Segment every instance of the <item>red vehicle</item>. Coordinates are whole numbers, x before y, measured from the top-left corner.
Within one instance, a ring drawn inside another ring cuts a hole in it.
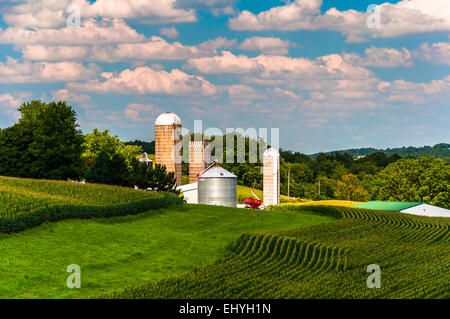
[[[246,198],[245,200],[244,198],[244,205],[245,203],[247,208],[258,209],[262,208],[262,202],[261,200],[253,199]]]

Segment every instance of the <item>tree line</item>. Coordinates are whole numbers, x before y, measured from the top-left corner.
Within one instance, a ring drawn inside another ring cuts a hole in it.
[[[108,129],[102,132],[96,129],[86,135],[82,133],[77,122],[76,112],[65,102],[55,102],[45,103],[38,100],[22,104],[18,109],[20,116],[18,122],[8,128],[0,129],[0,175],[8,176],[58,180],[72,179],[77,180],[84,179],[89,182],[125,186],[137,186],[143,189],[151,188],[166,191],[173,191],[176,180],[174,174],[166,171],[164,166],[156,165],[150,170],[147,164],[138,160],[139,156],[143,151],[141,146],[127,145],[116,136],[110,136]]]
[[[152,169],[137,159],[142,152],[154,153],[154,142],[135,141],[126,143],[120,140],[118,136],[112,136],[108,130],[102,131],[95,129],[90,133],[84,135],[79,128],[75,111],[66,102],[51,102],[31,101],[20,106],[18,110],[20,115],[19,121],[10,127],[0,130],[0,175],[60,180],[69,179],[84,179],[88,182],[165,190],[172,190],[175,184],[175,176],[163,166],[157,165]],[[383,152],[375,152],[356,160],[351,154],[338,152],[317,154],[313,157],[297,152],[280,150],[280,166],[281,193],[291,197],[317,200],[324,199],[337,199],[361,201],[376,200],[421,201],[440,206],[450,208],[450,165],[442,159],[432,157],[404,158],[397,154],[387,154]],[[244,147],[245,163],[221,163],[223,167],[235,174],[240,185],[262,189],[261,159],[254,163],[249,162],[250,145],[256,141],[234,132],[234,154],[228,155],[235,158],[239,147]],[[227,158],[226,150],[227,136],[215,136],[205,138],[212,142],[216,139],[223,139],[223,154],[212,153],[212,158]],[[188,164],[186,160],[183,166],[183,173],[187,176]],[[258,147],[266,147],[265,143],[258,143]],[[237,143],[238,138],[243,143]]]

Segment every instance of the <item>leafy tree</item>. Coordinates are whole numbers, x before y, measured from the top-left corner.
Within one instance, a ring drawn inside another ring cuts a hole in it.
[[[145,189],[150,188],[154,190],[163,191],[175,192],[176,180],[175,174],[172,172],[167,172],[166,167],[158,164],[156,164],[154,169],[149,169],[149,167],[144,163],[139,162],[137,159],[132,159],[132,168],[131,172],[130,179],[131,184],[136,186],[141,189]]]
[[[18,123],[9,128],[2,130],[0,134],[0,174],[12,176],[53,179],[79,178],[81,172],[80,166],[82,150],[83,136],[76,121],[76,112],[64,102],[54,102],[46,103],[39,101],[33,101],[23,104],[17,109],[21,115]]]
[[[113,180],[111,174],[111,163],[109,155],[105,152],[101,152],[96,158],[94,163],[87,173],[86,176],[86,180],[91,183],[108,184],[112,184]]]
[[[142,151],[147,153],[148,154],[155,154],[155,141],[149,142],[147,142],[139,140],[137,140],[133,141],[125,142],[125,145],[129,145],[140,146],[142,149]]]
[[[337,182],[337,188],[334,194],[336,199],[345,200],[360,201],[364,201],[368,198],[368,194],[361,184],[359,180],[356,175],[351,174],[343,175],[341,180]]]
[[[403,159],[391,164],[381,171],[374,177],[367,177],[364,182],[372,199],[398,201],[420,201],[439,206],[450,208],[450,165],[443,160],[431,157],[422,157],[417,159],[411,158],[407,159]]]
[[[132,145],[125,145],[125,143],[121,141],[117,135],[114,136],[110,135],[109,130],[101,131],[95,128],[92,132],[85,135],[85,141],[83,145],[84,151],[82,155],[84,163],[84,168],[87,169],[91,166],[97,156],[103,151],[111,157],[115,154],[121,155],[126,162],[129,169],[131,169],[131,160],[136,157],[142,152],[142,148],[140,146]]]
[[[130,186],[130,170],[127,164],[126,160],[123,155],[115,153],[111,157],[109,165],[109,171],[111,180],[111,184],[115,185],[124,186]]]

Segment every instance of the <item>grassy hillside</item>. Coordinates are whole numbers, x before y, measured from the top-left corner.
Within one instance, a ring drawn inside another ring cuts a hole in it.
[[[358,209],[325,207],[300,207],[295,208],[301,216],[309,211],[340,217],[339,220],[292,231],[262,234],[244,234],[237,240],[226,258],[220,262],[191,272],[160,281],[132,287],[125,290],[108,296],[116,298],[449,298],[448,284],[450,280],[450,236],[448,219],[434,219],[391,212],[371,211]],[[369,289],[365,283],[370,274],[366,271],[369,264],[378,264],[381,268],[381,289]],[[293,207],[282,207],[280,211],[293,210]]]
[[[302,214],[295,212],[280,213],[197,205],[184,205],[162,210],[149,211],[136,215],[118,217],[66,220],[55,223],[49,223],[14,234],[0,234],[0,298],[83,298],[113,291],[138,283],[160,280],[168,276],[191,270],[198,266],[210,264],[225,255],[227,246],[234,242],[244,233],[262,233],[292,229],[333,220],[333,217]],[[69,275],[65,270],[69,264],[78,264],[81,268],[81,289],[67,289],[66,280]]]
[[[180,204],[181,200],[177,196],[164,193],[155,193],[140,191],[129,188],[88,184],[83,184],[68,182],[12,178],[0,176],[0,232],[17,232],[40,224],[45,221],[53,221],[70,218],[83,218],[116,216],[134,214],[155,208],[165,208],[172,204]]]

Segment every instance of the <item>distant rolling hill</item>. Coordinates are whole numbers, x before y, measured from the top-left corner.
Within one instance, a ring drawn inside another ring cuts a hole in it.
[[[331,154],[337,152],[342,154],[347,153],[356,158],[359,156],[363,156],[371,154],[377,152],[382,152],[388,155],[397,154],[403,157],[411,157],[430,156],[442,158],[450,163],[450,144],[445,143],[442,143],[432,146],[415,147],[409,146],[410,147],[392,148],[382,149],[368,148],[364,148],[341,150],[329,152],[322,152],[325,154]],[[309,156],[315,158],[321,153],[316,153]]]

